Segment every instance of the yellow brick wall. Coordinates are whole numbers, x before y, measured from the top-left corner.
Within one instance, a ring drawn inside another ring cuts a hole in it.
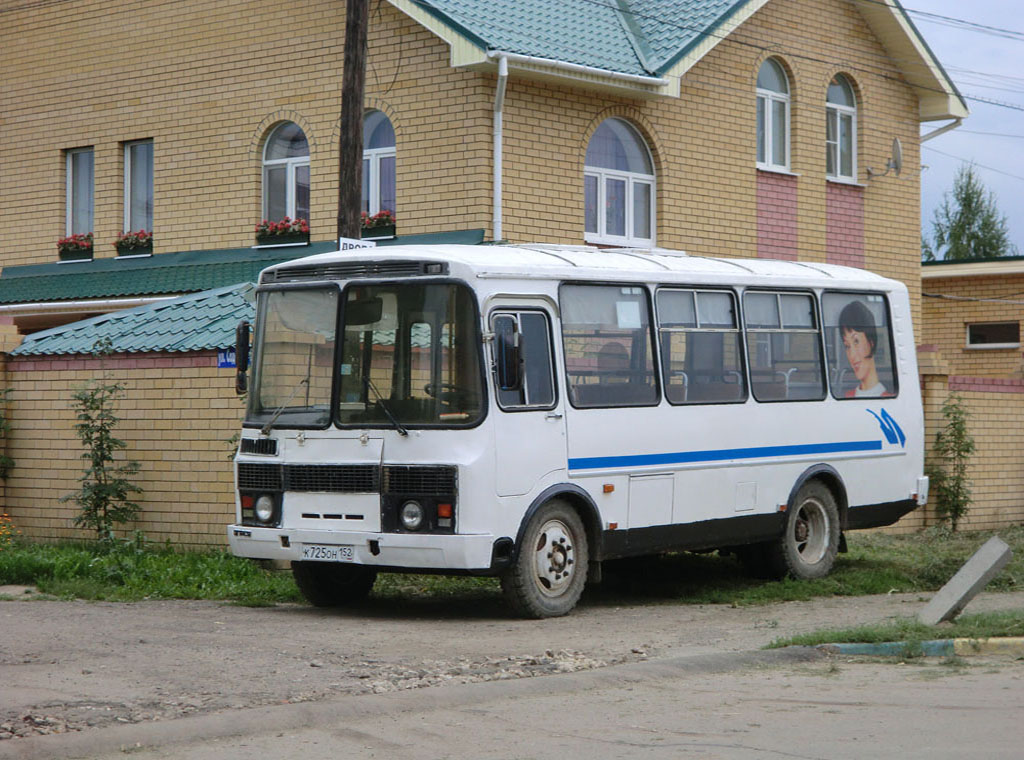
[[[56,241],[65,234],[65,175],[63,150],[93,145],[95,164],[95,256],[114,256],[113,241],[123,226],[123,142],[141,139],[154,140],[154,253],[237,247],[254,243],[253,227],[261,218],[261,153],[264,139],[275,124],[289,119],[303,127],[310,145],[313,241],[336,237],[339,118],[345,4],[336,0],[183,2],[146,0],[128,5],[94,0],[69,0],[45,6],[17,3],[5,10],[0,59],[4,93],[0,121],[0,212],[33,222],[0,227],[0,264],[9,265],[56,261]],[[484,227],[490,217],[490,84],[481,75],[449,68],[448,46],[386,3],[373,4],[365,105],[384,109],[394,121],[398,142],[399,217],[403,234]]]
[[[966,529],[996,529],[1024,522],[1024,398],[1024,378],[1021,349],[966,349],[966,325],[974,323],[1019,321],[1023,310],[1024,274],[929,278],[922,280],[922,314],[919,342],[940,360],[939,374],[926,376],[925,411],[929,445],[945,423],[940,408],[952,392],[963,398],[970,414],[968,425],[978,447],[971,461],[969,476],[973,484],[973,504],[963,525]]]
[[[967,324],[993,322],[1019,322],[1024,311],[1024,274],[1014,275],[928,278],[923,281],[923,291],[935,297],[923,298],[923,315],[918,339],[921,343],[935,345],[949,365],[950,373],[954,375],[997,377],[1020,376],[1022,368],[1022,348],[1004,349],[966,349]]]
[[[71,539],[90,535],[72,525],[77,509],[73,502],[59,503],[62,496],[76,491],[85,465],[82,446],[76,434],[72,394],[93,378],[108,376],[125,386],[124,398],[116,403],[115,414],[121,418],[114,434],[127,443],[126,454],[140,463],[141,471],[131,479],[145,490],[135,501],[142,507],[139,519],[127,528],[141,530],[151,540],[189,546],[221,546],[225,544],[225,527],[234,517],[232,448],[228,440],[240,428],[243,407],[233,391],[234,370],[217,368],[216,354],[204,353],[169,355],[143,354],[111,357],[101,361],[90,357],[16,358],[8,360],[5,382],[12,389],[8,411],[12,428],[6,450],[17,461],[7,481],[5,507],[24,536],[35,539]]]
[[[754,98],[757,70],[770,51],[788,67],[792,91],[792,171],[798,174],[798,233],[799,259],[825,262],[825,95],[830,79],[843,72],[858,88],[858,178],[864,184],[866,268],[907,283],[917,315],[920,273],[918,105],[852,3],[811,0],[771,1],[685,75],[680,99],[639,100],[535,83],[511,76],[505,102],[504,234],[509,240],[583,243],[583,165],[588,137],[603,119],[616,116],[630,120],[643,133],[654,156],[657,178],[657,244],[703,256],[756,256],[756,192]],[[867,180],[866,166],[883,171],[895,136],[905,147],[902,175]],[[547,215],[564,222],[564,227],[537,224]]]
[[[305,129],[311,148],[313,240],[332,239],[336,226],[338,129],[344,5],[333,0],[260,3],[232,0],[215,5],[189,0],[171,4],[147,0],[117,9],[99,0],[71,0],[52,6],[13,9],[5,14],[5,43],[0,50],[5,89],[0,166],[16,168],[17,181],[0,185],[0,210],[37,219],[29,236],[22,226],[0,228],[0,261],[8,265],[53,261],[55,241],[64,234],[64,149],[95,146],[96,255],[109,256],[123,220],[123,142],[151,137],[155,153],[155,252],[251,245],[253,226],[260,218],[262,140],[278,121],[293,120]],[[530,81],[513,72],[506,99],[504,236],[513,241],[583,242],[582,167],[588,139],[602,120],[614,115],[632,120],[653,149],[657,172],[658,244],[710,256],[751,256],[756,252],[755,87],[757,69],[770,50],[789,70],[792,87],[792,169],[798,176],[798,242],[800,259],[825,260],[825,93],[832,75],[843,71],[856,86],[859,99],[859,179],[866,183],[866,167],[884,168],[893,136],[901,138],[905,151],[904,173],[872,181],[864,191],[866,266],[907,282],[916,299],[918,285],[919,169],[915,99],[852,4],[839,0],[772,0],[684,76],[680,99],[640,99]],[[448,45],[383,1],[371,13],[366,105],[384,110],[395,125],[398,156],[398,215],[401,234],[491,227],[491,136],[495,75],[450,68]]]

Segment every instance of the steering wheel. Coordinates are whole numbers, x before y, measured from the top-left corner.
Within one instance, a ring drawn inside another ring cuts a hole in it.
[[[424,386],[425,392],[431,397],[440,399],[443,402],[450,405],[455,404],[461,401],[464,395],[464,391],[454,384],[450,383],[439,383],[437,384],[429,383]]]

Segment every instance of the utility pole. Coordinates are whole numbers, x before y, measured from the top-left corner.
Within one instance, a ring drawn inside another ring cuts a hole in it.
[[[368,0],[347,0],[339,148],[339,189],[337,227],[337,236],[358,239],[361,233],[362,170],[363,143],[362,139],[365,74],[367,52]]]

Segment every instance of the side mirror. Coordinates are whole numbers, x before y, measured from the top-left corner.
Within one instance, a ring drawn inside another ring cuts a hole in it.
[[[521,389],[522,385],[521,350],[521,337],[516,320],[510,316],[496,316],[493,323],[494,333],[495,372],[499,389],[503,391],[516,391]]]
[[[236,394],[241,395],[248,391],[247,372],[249,365],[251,324],[243,320],[236,326],[236,343],[235,347],[236,367]]]

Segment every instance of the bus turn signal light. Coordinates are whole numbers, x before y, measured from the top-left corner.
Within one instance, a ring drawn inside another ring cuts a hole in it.
[[[438,518],[446,519],[450,519],[452,516],[452,505],[449,503],[439,503],[437,506],[437,514]]]

